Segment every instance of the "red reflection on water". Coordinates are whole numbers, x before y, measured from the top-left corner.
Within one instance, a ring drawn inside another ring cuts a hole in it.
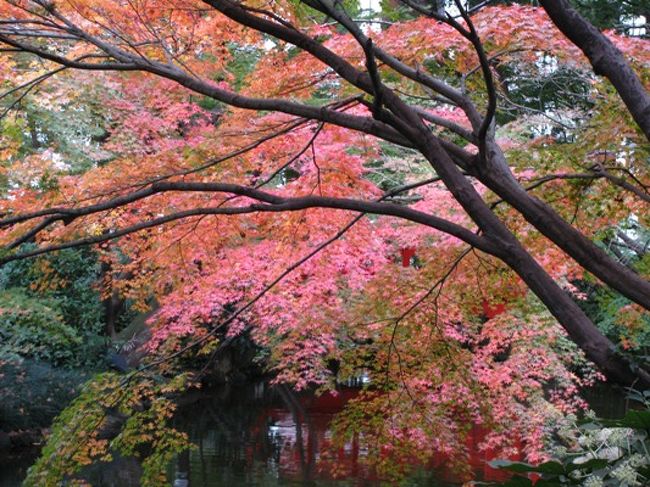
[[[330,423],[334,415],[340,412],[348,401],[358,395],[359,389],[342,389],[338,394],[326,393],[320,396],[297,396],[286,391],[281,393],[285,407],[267,407],[261,412],[255,425],[251,430],[254,436],[272,434],[281,442],[280,456],[277,464],[281,478],[291,480],[334,479],[338,478],[359,479],[374,481],[380,480],[362,459],[367,458],[367,453],[356,436],[343,447],[332,451]],[[480,450],[479,446],[490,432],[479,426],[473,426],[466,439],[467,456],[464,461],[472,472],[470,479],[452,469],[450,457],[443,454],[435,455],[428,464],[423,466],[427,470],[436,470],[436,479],[446,482],[459,482],[475,479],[490,481],[505,481],[511,476],[507,473],[490,467],[487,462],[502,457],[492,449]],[[268,452],[258,441],[247,447],[246,456],[248,461],[267,458]],[[521,441],[517,441],[515,447],[519,452],[522,448]],[[517,455],[510,460],[520,460],[522,455]]]

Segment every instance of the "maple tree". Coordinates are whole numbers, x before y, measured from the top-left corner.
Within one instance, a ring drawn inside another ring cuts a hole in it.
[[[261,2],[205,1],[12,1],[0,2],[1,82],[6,86],[2,138],[4,196],[0,204],[4,263],[70,248],[95,245],[112,276],[110,288],[144,306],[154,296],[162,305],[151,321],[150,366],[175,374],[182,353],[209,359],[226,339],[246,332],[267,349],[279,379],[300,387],[333,385],[332,361],[339,363],[339,378],[365,372],[385,394],[363,396],[357,413],[393,418],[385,428],[364,433],[376,443],[379,458],[389,442],[395,455],[451,448],[464,420],[490,423],[495,430],[486,443],[508,448],[512,441],[503,431],[525,408],[539,411],[517,421],[531,459],[540,454],[545,420],[575,407],[577,389],[598,377],[587,358],[611,381],[650,387],[650,373],[604,335],[581,308],[576,281],[594,279],[620,294],[630,312],[630,325],[643,322],[650,307],[647,254],[641,251],[635,268],[605,250],[599,242],[615,242],[633,253],[637,236],[648,222],[648,55],[647,40],[597,31],[562,1],[540,1],[544,9],[514,5],[466,9],[456,1],[456,15],[410,0],[411,19],[380,28],[375,23],[352,18],[342,3],[326,0]],[[545,86],[557,86],[559,75],[570,88],[543,99]],[[416,248],[415,266],[401,267],[402,250]],[[342,429],[357,429],[354,403]],[[553,383],[550,404],[542,386]]]

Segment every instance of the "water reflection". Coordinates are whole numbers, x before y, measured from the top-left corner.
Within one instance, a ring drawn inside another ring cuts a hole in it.
[[[199,392],[191,403],[179,410],[177,428],[187,431],[196,448],[179,456],[169,468],[168,477],[178,487],[248,487],[309,486],[318,487],[377,486],[383,484],[363,461],[367,453],[358,439],[351,440],[343,449],[333,451],[328,447],[331,437],[330,422],[350,398],[358,393],[359,388],[343,387],[337,396],[327,394],[317,397],[312,394],[296,394],[284,387],[269,387],[265,382],[234,387],[226,385],[213,390]],[[116,455],[112,463],[98,463],[84,469],[83,475],[93,487],[136,487],[140,485],[141,466],[134,458],[123,458]],[[461,479],[448,467],[450,459],[440,456],[400,484],[406,487],[459,485]],[[483,431],[474,427],[467,440],[467,466],[477,480],[503,480],[505,475],[489,468],[486,462],[494,458],[494,452],[479,451],[477,446],[483,438]],[[600,416],[623,417],[628,405],[621,391],[604,385],[584,393],[585,397]],[[18,487],[25,475],[26,468],[34,462],[38,452],[26,449],[12,456],[0,454],[0,487]],[[332,474],[331,464],[345,472],[345,477],[335,479]],[[323,461],[326,452],[334,453],[329,462]]]
[[[177,487],[256,486],[287,486],[298,485],[321,486],[373,486],[382,483],[363,461],[366,452],[359,441],[353,440],[337,451],[331,449],[330,421],[349,399],[358,393],[358,389],[344,387],[337,395],[327,394],[317,397],[311,394],[296,394],[282,386],[267,387],[264,383],[252,386],[220,388],[215,394],[208,394],[180,412],[177,427],[188,432],[197,448],[180,456],[170,470],[170,479],[175,479]],[[458,485],[461,481],[446,465],[446,459],[441,457],[411,477],[404,485],[417,486],[443,486]],[[490,452],[479,452],[476,446],[482,438],[481,431],[474,430],[468,441],[470,467],[476,477],[486,480],[501,480],[503,474],[490,469],[486,462],[490,459]],[[344,478],[335,478],[331,468],[333,464],[338,472],[345,472]],[[324,461],[327,453],[333,456]]]

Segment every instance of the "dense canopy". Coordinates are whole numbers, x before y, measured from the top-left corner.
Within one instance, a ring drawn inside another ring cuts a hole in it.
[[[650,299],[648,240],[650,101],[650,52],[647,39],[625,29],[599,31],[563,0],[541,0],[539,6],[485,2],[385,2],[370,12],[349,1],[118,0],[0,1],[0,81],[2,85],[0,237],[6,267],[29,257],[45,266],[50,253],[91,245],[103,266],[102,293],[128,299],[139,309],[158,308],[147,321],[151,331],[142,368],[125,383],[112,375],[90,384],[76,403],[80,410],[126,402],[126,411],[137,419],[111,447],[133,448],[133,428],[172,417],[164,394],[196,383],[218,350],[236,336],[251,335],[278,381],[301,387],[335,388],[336,381],[363,375],[370,385],[337,424],[342,437],[360,432],[386,470],[396,459],[462,449],[462,426],[468,421],[492,427],[484,445],[508,453],[521,436],[528,459],[541,460],[549,421],[583,406],[578,389],[603,378],[625,385],[650,386],[647,357]],[[58,460],[44,456],[32,482],[70,473],[77,464],[106,454],[107,440],[95,439],[86,449],[71,441]],[[52,445],[101,426],[103,415],[99,409],[79,428],[55,430]],[[157,405],[146,418],[133,405],[140,396]],[[360,431],[359,417],[376,418],[371,427]],[[183,440],[176,436],[160,448],[174,450]],[[150,374],[172,381],[160,385]]]

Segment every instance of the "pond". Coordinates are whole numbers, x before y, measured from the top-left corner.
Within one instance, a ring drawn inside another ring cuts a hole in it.
[[[352,441],[334,452],[333,462],[344,475],[334,479],[331,469],[322,467],[322,456],[329,451],[330,421],[349,399],[359,393],[357,388],[343,387],[337,395],[326,394],[318,397],[309,393],[297,394],[284,387],[260,383],[237,386],[221,386],[211,391],[203,391],[192,399],[191,404],[180,409],[177,427],[188,432],[196,448],[180,456],[169,468],[169,480],[189,478],[189,484],[176,483],[193,487],[242,487],[311,486],[315,487],[378,486],[383,484],[363,462],[365,452],[358,442]],[[94,487],[134,487],[139,485],[140,467],[134,459],[121,458],[109,465],[100,465],[88,471],[86,477]],[[452,486],[461,484],[461,480],[448,466],[448,459],[440,456],[400,485],[413,486]],[[469,467],[477,480],[503,480],[503,473],[492,470],[486,463],[491,459],[490,452],[480,452],[477,447],[483,433],[475,427],[468,437]],[[622,416],[626,408],[625,400],[608,387],[588,392],[587,399],[599,414],[610,417]],[[35,453],[27,453],[17,458],[0,460],[0,487],[19,486],[28,466],[34,461]]]
[[[376,475],[364,465],[363,458],[366,453],[358,442],[352,441],[334,452],[333,461],[338,471],[346,472],[342,478],[334,479],[330,468],[324,467],[320,461],[326,453],[332,454],[330,442],[330,422],[349,399],[359,392],[354,388],[342,388],[337,395],[326,394],[318,397],[311,394],[296,394],[281,386],[270,387],[262,382],[251,387],[222,389],[219,395],[207,397],[191,407],[196,412],[186,430],[198,448],[179,459],[170,472],[172,479],[184,470],[189,470],[190,485],[194,487],[239,486],[279,486],[302,485],[319,486],[380,485]],[[435,460],[426,470],[420,471],[412,478],[408,485],[446,486],[459,484],[451,471],[445,468],[445,458]],[[476,444],[480,439],[480,431],[473,431],[468,444],[472,466],[478,477],[494,479],[500,478],[501,473],[493,471],[486,465],[486,455],[477,451]]]

